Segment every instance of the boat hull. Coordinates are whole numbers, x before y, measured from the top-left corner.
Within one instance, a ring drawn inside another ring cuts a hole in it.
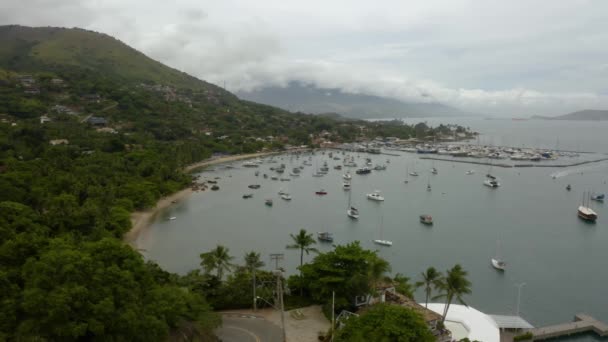
[[[500,271],[504,271],[506,267],[506,264],[503,262],[499,260],[492,258],[491,262],[493,267],[498,270]]]
[[[376,239],[378,240],[373,240],[374,243],[385,246],[392,246],[393,242],[388,240],[384,240]]]

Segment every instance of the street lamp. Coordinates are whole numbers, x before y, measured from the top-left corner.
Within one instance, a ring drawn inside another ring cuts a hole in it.
[[[522,287],[526,285],[527,284],[523,282],[519,284],[514,285],[518,288],[517,302],[516,309],[516,315],[519,316],[520,308],[520,303],[521,291]]]

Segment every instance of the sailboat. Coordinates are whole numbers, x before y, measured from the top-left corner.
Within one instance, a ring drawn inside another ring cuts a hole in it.
[[[415,167],[414,166],[414,171],[410,172],[409,173],[410,176],[414,176],[415,177],[420,175],[415,171]]]
[[[429,191],[431,191],[430,176],[427,182],[427,191],[431,192]]]
[[[358,209],[352,206],[351,197],[352,192],[349,192],[349,197],[347,211],[347,216],[354,219],[358,219],[359,218],[359,214]]]
[[[380,219],[380,224],[379,231],[380,239],[377,239],[373,240],[374,243],[385,246],[392,246],[393,242],[389,240],[385,240],[381,237],[383,237],[383,218],[381,214]]]
[[[496,269],[502,271],[506,270],[506,263],[502,259],[500,256],[500,240],[497,240],[497,244],[496,253],[495,257],[491,259],[492,266]]]
[[[582,204],[578,207],[578,213],[577,213],[579,217],[580,218],[586,221],[594,223],[597,220],[598,216],[596,212],[589,207],[589,198],[586,192],[583,195],[583,200]]]
[[[409,183],[409,179],[408,178],[409,174],[408,170],[409,172],[409,169],[407,165],[406,167],[406,171],[404,183],[407,184]]]

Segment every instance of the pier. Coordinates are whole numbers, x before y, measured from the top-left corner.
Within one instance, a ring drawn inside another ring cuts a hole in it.
[[[573,322],[531,329],[527,330],[533,334],[532,340],[536,341],[582,333],[593,332],[602,337],[608,336],[608,325],[584,313],[580,313],[575,316]]]
[[[434,160],[451,162],[472,164],[506,168],[512,168],[535,167],[549,167],[562,168],[567,167],[578,166],[586,164],[596,163],[608,160],[608,157],[592,160],[576,162],[568,164],[540,164],[541,162],[536,163],[516,164],[493,163],[482,161],[461,160],[457,159],[425,156],[423,157],[419,157],[419,159],[428,160]]]

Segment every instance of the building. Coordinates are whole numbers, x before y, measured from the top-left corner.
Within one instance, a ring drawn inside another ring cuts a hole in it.
[[[105,118],[101,117],[92,116],[87,119],[87,123],[88,123],[94,126],[104,126],[107,124],[107,120]]]
[[[457,340],[467,338],[472,341],[496,342],[500,342],[500,330],[497,324],[492,317],[469,306],[462,305],[451,303],[444,323],[446,328],[451,331],[452,336]],[[443,312],[445,305],[444,303],[428,303],[428,309],[438,313]]]
[[[42,115],[40,118],[40,123],[43,124],[47,122],[51,122],[52,120],[51,118],[46,115]]]
[[[52,146],[61,145],[65,145],[69,144],[69,141],[66,139],[56,139],[54,140],[50,140],[49,142]]]

